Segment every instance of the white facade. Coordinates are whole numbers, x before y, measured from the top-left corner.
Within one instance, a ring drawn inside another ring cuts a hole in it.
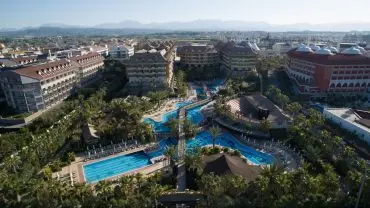
[[[361,118],[356,112],[349,108],[325,108],[323,112],[323,116],[327,119],[334,123],[338,124],[341,128],[345,129],[349,132],[356,134],[359,138],[365,141],[370,144],[370,129],[367,127],[363,125],[358,122]]]
[[[134,49],[135,48],[124,45],[113,45],[110,50],[110,54],[113,59],[122,60],[122,61],[129,60],[130,57],[134,55]]]

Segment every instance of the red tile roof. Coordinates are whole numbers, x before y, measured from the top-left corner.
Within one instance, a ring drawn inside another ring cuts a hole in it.
[[[65,59],[61,60],[60,60],[43,64],[27,67],[15,70],[13,71],[17,74],[33,78],[40,80],[48,78],[56,75],[57,74],[76,68],[75,64]]]
[[[27,61],[28,61],[36,59],[37,61],[38,56],[31,56],[27,57],[24,57],[14,58],[10,60],[14,61],[18,63],[24,61],[22,62]]]
[[[102,56],[100,54],[96,52],[91,52],[93,53],[89,53],[84,55],[71,57],[70,60],[78,62],[79,61],[84,61],[88,59],[89,58],[95,57],[96,56],[100,56],[98,57]]]
[[[98,53],[97,52],[93,52],[91,53],[90,53],[80,56],[71,57],[70,60],[71,60],[77,64],[83,67],[84,66],[86,66],[90,64],[94,64],[99,63],[103,61],[103,57]]]
[[[307,52],[297,52],[295,48],[287,53],[288,56],[293,58],[300,59],[306,61],[312,62],[317,64],[328,65],[370,65],[370,58],[365,56],[359,55],[347,55],[343,54],[327,55],[321,55],[313,53]]]

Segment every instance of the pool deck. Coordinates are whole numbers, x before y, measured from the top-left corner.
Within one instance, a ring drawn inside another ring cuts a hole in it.
[[[76,155],[76,160],[68,166],[63,167],[61,171],[58,171],[59,175],[65,175],[69,174],[71,177],[71,186],[75,183],[85,183],[86,181],[84,174],[83,166],[89,164],[100,161],[115,157],[132,153],[144,150],[147,146],[148,145],[144,145],[137,148],[104,157],[84,162],[85,157],[81,155],[77,156]],[[153,164],[137,169],[127,172],[105,179],[109,181],[117,179],[123,176],[141,173],[145,175],[155,172],[165,167],[165,162],[163,161],[164,162],[160,162]],[[53,173],[53,177],[57,177],[57,173]],[[98,182],[92,182],[94,183],[89,183],[95,185]]]
[[[181,100],[179,99],[175,99],[168,101],[164,106],[164,107],[157,111],[153,113],[149,114],[146,114],[142,117],[145,118],[150,118],[157,122],[163,121],[162,120],[162,115],[166,113],[171,111],[176,110],[176,103],[181,102]]]

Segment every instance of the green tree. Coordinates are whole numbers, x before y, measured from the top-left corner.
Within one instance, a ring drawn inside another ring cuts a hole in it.
[[[103,201],[108,201],[108,200],[112,195],[112,188],[111,184],[110,184],[106,181],[102,180],[104,181],[99,181],[97,185],[95,187],[96,192],[98,196],[102,197],[105,200]]]
[[[287,107],[288,112],[290,112],[293,116],[294,117],[296,116],[298,112],[302,109],[302,106],[297,102],[293,102],[287,105]]]
[[[221,133],[221,129],[219,128],[220,127],[214,126],[209,129],[209,130],[211,137],[212,135],[213,148],[215,147],[215,143],[216,139],[220,134]]]
[[[168,145],[164,153],[164,154],[168,159],[170,163],[170,165],[173,169],[175,162],[176,150],[176,146],[172,145],[169,146]]]
[[[268,119],[264,119],[260,121],[260,123],[259,128],[264,132],[268,132],[271,128],[272,126],[271,121],[267,120]]]

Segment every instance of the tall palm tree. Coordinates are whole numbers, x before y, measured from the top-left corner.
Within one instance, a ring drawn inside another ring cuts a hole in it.
[[[203,171],[202,158],[201,154],[186,154],[185,157],[184,161],[188,168],[188,170],[190,170],[197,171],[195,172],[199,175],[201,175]]]
[[[215,143],[217,136],[219,136],[221,132],[221,129],[219,127],[215,126],[214,126],[210,128],[209,131],[212,137],[213,143],[213,148],[215,147]]]
[[[171,146],[168,146],[164,154],[168,159],[170,163],[169,163],[171,166],[172,167],[174,166],[176,151],[176,147],[173,145],[169,145]]]

